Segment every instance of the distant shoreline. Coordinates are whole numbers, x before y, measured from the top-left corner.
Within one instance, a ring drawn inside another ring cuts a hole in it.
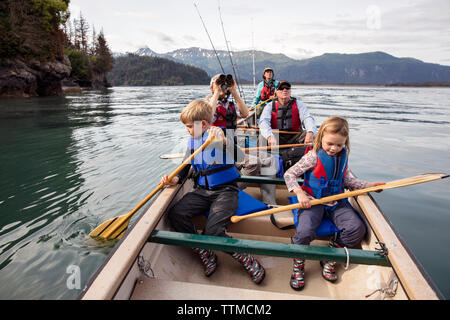
[[[353,84],[331,83],[315,83],[291,82],[290,81],[291,85],[300,86],[320,86],[325,87],[329,86],[344,87],[417,87],[426,88],[424,87],[437,88],[439,87],[444,88],[450,88],[450,83],[413,83],[379,84]],[[132,85],[114,85],[111,87],[148,87],[171,86],[189,86],[206,85],[210,84],[189,84],[187,85],[150,85],[146,86],[144,85],[140,86]],[[241,85],[253,85],[253,83],[247,82],[242,82]]]
[[[300,86],[328,86],[351,87],[437,87],[450,88],[450,82],[434,82],[412,83],[404,83],[382,84],[375,84],[353,83],[316,83],[294,82],[289,82],[293,85]],[[243,82],[243,84],[250,84],[252,83]]]

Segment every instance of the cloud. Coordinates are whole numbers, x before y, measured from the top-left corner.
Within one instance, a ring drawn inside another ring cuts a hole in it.
[[[127,11],[125,12],[117,11],[113,13],[116,16],[126,17],[135,18],[154,19],[158,18],[159,16],[152,12],[143,12]]]
[[[160,42],[165,45],[173,45],[177,43],[174,38],[158,30],[155,30],[146,28],[142,30],[144,33],[149,34],[156,38],[156,40]]]

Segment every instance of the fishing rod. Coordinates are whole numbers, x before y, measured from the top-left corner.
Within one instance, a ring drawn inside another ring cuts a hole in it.
[[[202,18],[198,8],[195,2],[193,3],[201,20],[201,21],[206,32],[210,41],[212,47],[216,56],[220,66],[223,74],[225,74],[224,68],[223,67],[219,58],[219,56],[214,46],[211,38],[204,22]]]
[[[233,62],[231,53],[229,47],[225,32],[220,7],[220,0],[218,0],[218,6],[219,16],[222,28],[225,41],[230,61],[236,81],[237,86],[241,95],[245,102],[245,96],[243,91],[240,85],[240,79],[237,73],[235,68],[235,64]]]

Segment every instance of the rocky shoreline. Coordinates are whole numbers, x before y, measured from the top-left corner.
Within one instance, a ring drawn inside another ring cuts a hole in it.
[[[61,95],[63,92],[61,81],[69,77],[71,70],[71,64],[66,55],[62,60],[58,60],[43,62],[36,59],[27,60],[23,58],[6,59],[0,63],[0,97],[23,97],[42,96]]]
[[[84,90],[89,89],[110,88],[110,84],[104,79],[95,79],[91,82],[81,84],[81,85],[69,78],[72,69],[68,57],[64,56],[63,60],[58,60],[43,62],[35,59],[27,60],[23,58],[7,59],[0,62],[0,98],[23,98],[41,96],[55,96],[72,93],[80,93]]]

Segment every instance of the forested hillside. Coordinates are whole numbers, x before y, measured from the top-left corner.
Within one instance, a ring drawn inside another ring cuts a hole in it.
[[[184,85],[205,84],[209,84],[209,76],[205,71],[199,68],[179,63],[163,58],[140,56],[130,54],[115,59],[114,67],[108,76],[110,83],[114,86],[140,86],[163,85]]]
[[[0,5],[0,97],[20,97],[58,95],[63,94],[63,82],[73,86],[94,87],[103,87],[108,85],[106,75],[112,67],[113,59],[107,43],[102,31],[98,34],[88,24],[81,14],[71,21],[68,7],[70,0],[1,0]]]

